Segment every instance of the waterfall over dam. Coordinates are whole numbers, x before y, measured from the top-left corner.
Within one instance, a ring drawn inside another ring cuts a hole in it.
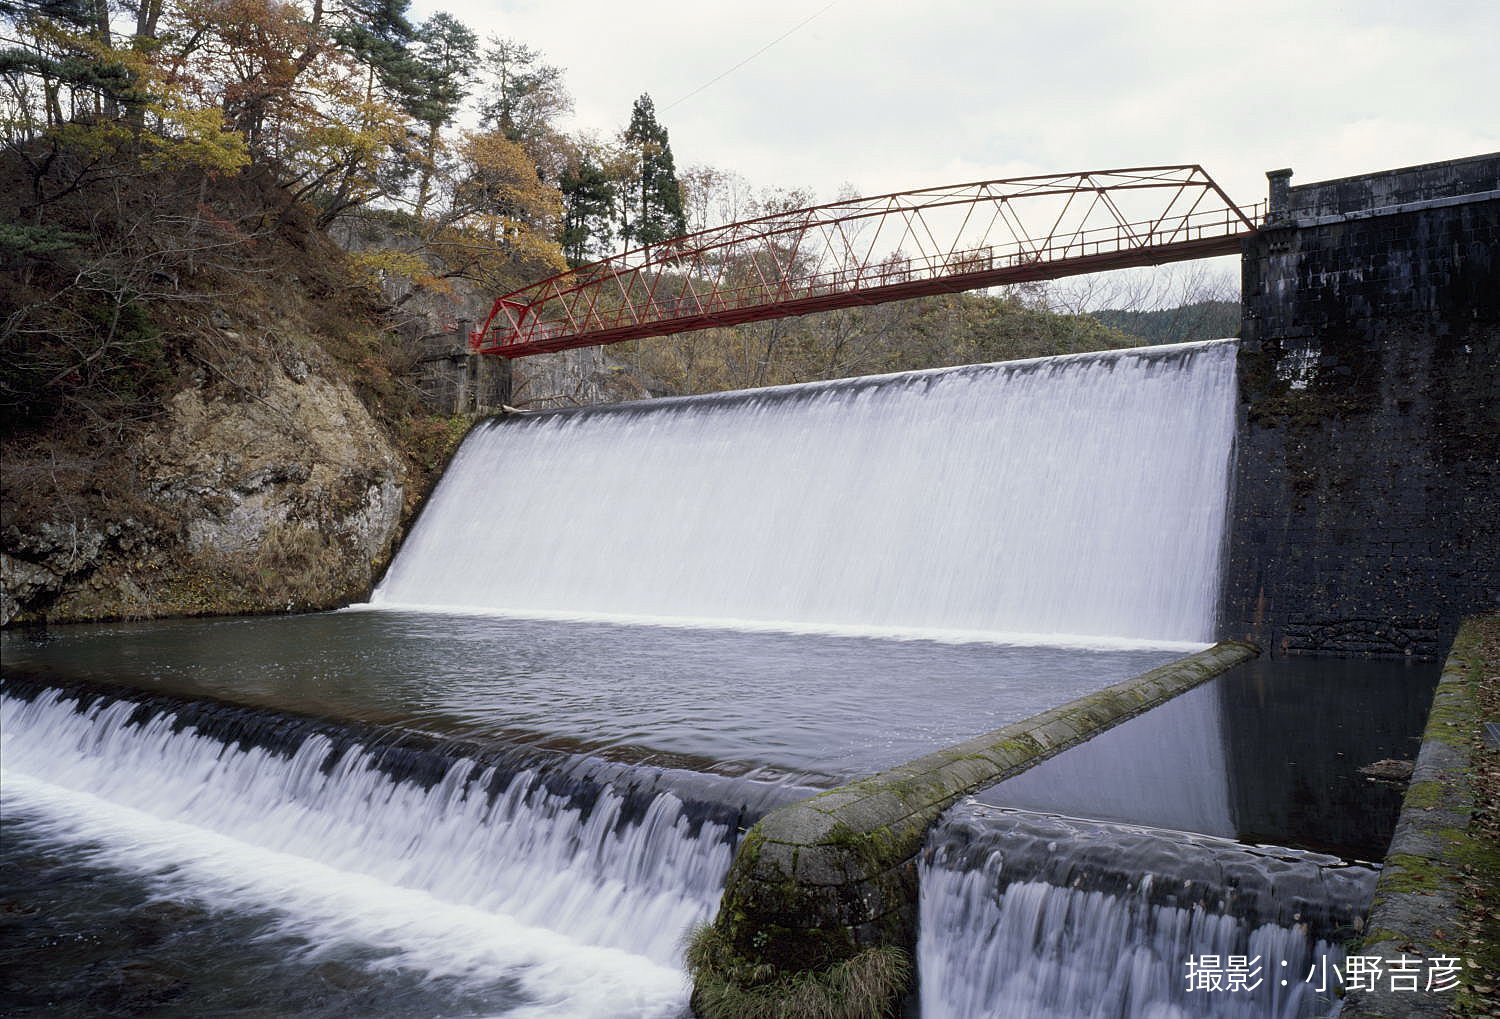
[[[714,915],[742,835],[768,811],[1099,691],[1212,640],[1235,429],[1235,342],[1215,341],[500,418],[481,424],[463,443],[368,606],[285,618],[177,620],[3,636],[7,673],[0,705],[5,810],[0,883],[47,944],[105,946],[21,958],[54,982],[34,994],[42,1015],[57,985],[93,995],[117,971],[124,1004],[170,1002],[168,1014],[443,1015],[681,1019],[689,1013],[682,936]],[[920,868],[922,1015],[1123,1019],[1302,1019],[1322,1006],[1302,990],[1250,1000],[1174,994],[1185,956],[1258,950],[1299,969],[1331,947],[1368,890],[1362,873],[1344,882],[1332,858],[1287,860],[1221,839],[1128,827],[1143,798],[1099,787],[1150,783],[1104,757],[1053,771],[1075,779],[993,787],[1028,802],[961,804],[933,828]],[[1116,727],[1115,753],[1146,747],[1176,779],[1154,824],[1231,829],[1231,759],[1221,742],[1224,694],[1203,688],[1183,695],[1177,716]],[[1034,813],[1094,802],[1114,823],[1064,821]],[[141,929],[165,947],[141,977]],[[1090,972],[1107,953],[1121,965]]]
[[[556,782],[534,769],[391,744],[390,738],[340,739],[319,725],[231,710],[227,719],[197,705],[171,707],[122,696],[27,688],[0,698],[5,744],[3,774],[11,839],[84,844],[90,861],[146,882],[153,898],[181,898],[284,942],[285,959],[269,979],[286,980],[289,962],[328,957],[458,985],[489,1014],[619,1017],[671,1015],[687,993],[675,960],[682,929],[711,915],[733,847],[737,817],[656,789],[632,789],[628,777],[614,784]],[[437,995],[409,1014],[454,1014],[454,999]]]
[[[371,601],[376,605],[510,613],[747,624],[781,628],[1206,642],[1212,639],[1234,425],[1235,342],[1214,342],[1060,357],[495,419],[466,439]]]

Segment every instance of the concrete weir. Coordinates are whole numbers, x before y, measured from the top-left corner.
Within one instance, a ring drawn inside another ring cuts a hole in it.
[[[891,1011],[910,985],[917,893],[915,860],[930,825],[958,798],[1013,775],[1144,712],[1260,653],[1254,645],[1223,641],[1210,648],[1030,718],[775,811],[746,833],[729,872],[717,921],[694,934],[687,952],[694,979],[693,1008],[700,1017],[801,1014],[867,1016]],[[805,1002],[806,1009],[787,1010],[792,1002]]]

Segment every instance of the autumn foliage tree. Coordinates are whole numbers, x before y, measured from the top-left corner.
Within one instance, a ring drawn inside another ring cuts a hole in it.
[[[275,271],[267,261],[278,243],[312,244],[306,235],[364,206],[404,211],[415,246],[365,254],[344,269],[350,281],[397,267],[422,285],[441,287],[445,279],[468,278],[487,288],[511,288],[560,269],[561,196],[516,137],[517,124],[535,137],[558,102],[533,96],[505,115],[512,128],[462,132],[456,127],[476,81],[476,35],[446,13],[417,24],[404,0],[137,0],[126,8],[103,0],[0,0],[0,380],[0,403],[8,426],[35,429],[60,416],[116,431],[151,411],[180,358],[204,355],[179,337],[208,334],[209,310]],[[324,260],[315,272],[332,280],[338,263]]]
[[[561,271],[567,266],[555,240],[562,212],[561,193],[541,181],[523,147],[498,131],[464,133],[458,147],[451,194],[431,248],[450,272],[480,282],[491,292],[504,293],[534,279]]]

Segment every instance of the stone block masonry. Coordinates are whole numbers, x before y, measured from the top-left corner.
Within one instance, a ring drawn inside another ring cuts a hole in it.
[[[1500,605],[1500,321],[1500,152],[1482,156],[1294,187],[1288,170],[1270,173],[1272,205],[1261,231],[1244,246],[1240,375],[1242,416],[1219,632],[1260,644],[1272,653],[1441,657],[1464,615]]]
[[[929,826],[959,797],[1018,773],[1219,674],[1259,653],[1249,645],[1226,642],[1028,719],[770,813],[747,833],[731,867],[717,921],[697,934],[688,954],[695,981],[694,1010],[700,1016],[845,1015],[867,1019],[891,1008],[905,990],[908,968],[878,965],[883,953],[908,954],[915,944],[916,858]],[[881,1009],[871,1012],[869,997],[852,1003],[847,987],[881,985]],[[794,998],[805,1003],[801,1010],[787,1011],[782,1004]],[[850,970],[869,970],[878,975],[850,976]]]
[[[465,413],[489,413],[501,410],[511,400],[512,382],[512,363],[508,359],[482,356],[469,352],[468,333],[473,323],[463,319],[454,331],[426,336],[421,342],[421,352],[416,365],[417,382],[425,404],[431,411],[446,415]]]

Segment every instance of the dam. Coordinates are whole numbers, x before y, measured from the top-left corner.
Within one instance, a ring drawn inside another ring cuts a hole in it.
[[[185,1014],[257,1006],[311,1015],[683,1016],[690,1006],[683,941],[715,914],[732,857],[745,832],[772,810],[1164,667],[1213,640],[1235,435],[1236,344],[1219,341],[495,419],[471,432],[368,605],[316,616],[80,626],[47,635],[5,633],[6,893],[43,939],[80,946],[43,964],[53,992]],[[1328,1004],[1301,978],[1242,995],[1181,990],[1188,958],[1259,955],[1295,969],[1340,955],[1371,894],[1373,848],[1337,842],[1269,850],[1238,841],[1249,776],[1240,776],[1220,703],[1246,684],[1233,671],[1189,696],[1164,730],[1151,712],[1106,734],[1189,781],[1159,795],[1176,813],[1142,802],[1160,780],[1055,780],[956,807],[934,827],[920,865],[919,1009],[924,1016],[1011,1014],[1021,1001],[1045,1015],[1309,1017]],[[1059,866],[1104,846],[1134,846],[1113,874]],[[1113,803],[1064,802],[1048,790],[1112,787]],[[1130,975],[1092,972],[1102,953],[1118,953]]]

